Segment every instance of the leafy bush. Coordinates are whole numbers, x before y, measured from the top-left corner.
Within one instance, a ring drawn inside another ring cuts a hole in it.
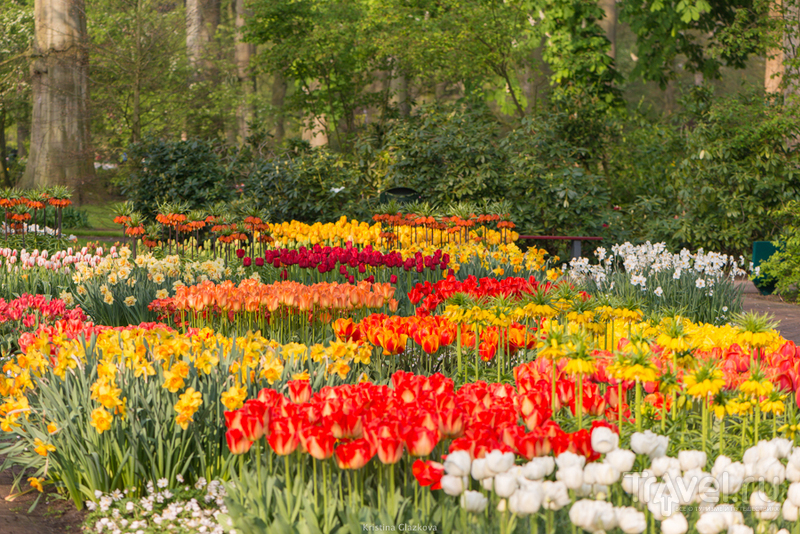
[[[193,209],[220,201],[229,200],[234,196],[229,172],[224,166],[211,141],[196,140],[180,141],[166,141],[162,139],[148,138],[140,142],[130,145],[128,151],[131,167],[128,180],[122,185],[122,191],[134,204],[135,209],[147,215],[155,214],[158,202],[183,201],[188,205],[188,209]]]
[[[635,193],[627,195],[629,224],[640,239],[664,240],[672,247],[700,248],[741,255],[749,250],[753,241],[768,239],[774,235],[779,226],[776,218],[770,215],[770,210],[800,196],[800,176],[795,169],[798,152],[792,141],[800,131],[790,108],[776,103],[760,94],[723,98],[714,97],[707,88],[695,88],[683,101],[686,112],[673,124],[636,128],[635,133],[616,155],[615,163],[624,174],[616,180],[618,188],[626,187]]]
[[[277,221],[297,220],[304,222],[329,221],[337,219],[342,216],[367,218],[367,199],[375,194],[375,188],[359,171],[358,167],[351,161],[323,147],[285,156],[269,161],[256,162],[255,167],[243,181],[244,195],[253,199],[267,211],[270,220]]]
[[[800,226],[796,215],[800,206],[800,202],[793,199],[780,208],[773,211],[773,215],[783,220],[785,224],[778,238],[774,243],[778,250],[771,257],[760,265],[760,272],[766,282],[774,281],[776,292],[782,294],[796,294],[800,285]]]

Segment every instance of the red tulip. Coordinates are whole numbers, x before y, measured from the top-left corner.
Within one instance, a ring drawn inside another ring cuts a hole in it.
[[[309,380],[292,380],[287,382],[288,391],[291,402],[298,404],[302,404],[307,402],[311,399],[312,391]]]
[[[438,432],[429,429],[425,427],[416,427],[408,430],[405,435],[405,443],[410,455],[415,456],[427,456],[432,452],[439,440]]]
[[[330,458],[333,454],[334,447],[336,439],[329,431],[321,427],[315,426],[304,427],[298,434],[301,442],[303,446],[314,459],[323,460]]]
[[[242,431],[242,420],[246,413],[242,410],[235,410],[233,411],[225,411],[224,416],[227,429],[237,429]]]
[[[412,471],[420,486],[425,487],[430,486],[432,490],[441,489],[441,479],[444,473],[444,466],[438,462],[428,461],[424,461],[417,459],[412,466]]]
[[[465,424],[465,414],[463,410],[459,408],[450,409],[441,411],[439,415],[439,432],[446,438],[457,438],[463,435]]]
[[[255,417],[260,420],[265,430],[269,427],[270,415],[269,406],[265,403],[256,399],[252,399],[245,402],[243,409],[246,413]]]
[[[365,466],[371,459],[373,455],[370,445],[365,439],[359,439],[354,441],[340,444],[334,451],[337,465],[342,469],[359,469]]]
[[[361,415],[356,413],[346,414],[340,412],[333,415],[330,420],[330,432],[338,439],[354,439],[361,438],[363,434],[363,421]]]
[[[378,437],[376,440],[378,459],[384,464],[396,464],[402,457],[404,447],[403,442],[400,438],[386,437]]]
[[[253,442],[247,439],[242,431],[238,429],[231,429],[226,432],[226,439],[228,447],[232,454],[237,455],[243,454],[249,452]]]
[[[272,421],[272,428],[268,440],[270,445],[276,454],[283,456],[293,453],[297,448],[299,444],[299,439],[295,430],[292,424],[289,420],[284,418]]]
[[[265,428],[263,424],[263,420],[255,416],[246,413],[241,419],[241,429],[247,439],[253,442],[263,437],[265,433]]]

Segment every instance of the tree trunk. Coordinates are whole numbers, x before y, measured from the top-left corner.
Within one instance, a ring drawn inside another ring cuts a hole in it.
[[[397,103],[400,116],[405,118],[409,116],[411,108],[408,77],[404,74],[399,74],[393,81],[393,83],[396,87],[396,94],[395,99]]]
[[[287,84],[280,72],[276,72],[273,78],[271,104],[274,115],[274,128],[273,135],[277,144],[281,143],[285,135],[285,126],[284,103],[287,88]]]
[[[245,24],[246,11],[243,0],[236,0],[236,17],[235,21],[236,29],[235,56],[237,67],[238,82],[240,86],[240,101],[237,111],[238,133],[242,143],[250,134],[249,124],[253,116],[253,107],[252,96],[254,92],[254,83],[250,68],[251,58],[255,52],[255,45],[243,42],[243,28]]]
[[[17,132],[17,159],[26,157],[27,153],[25,144],[28,140],[30,135],[29,119],[27,110],[21,112],[16,116]],[[24,90],[21,83],[17,87],[17,96],[21,95]]]
[[[32,71],[32,85],[33,97],[31,149],[25,172],[20,184],[24,189],[51,185],[63,185],[75,188],[78,195],[72,200],[78,205],[82,201],[80,186],[95,175],[89,137],[87,28],[83,0],[35,0],[35,32]]]
[[[2,168],[2,182],[4,186],[11,187],[12,185],[8,171],[7,150],[5,133],[6,123],[6,109],[4,103],[0,100],[0,165]]]
[[[137,0],[136,13],[136,34],[135,38],[136,44],[136,51],[133,93],[132,100],[131,141],[135,143],[139,142],[141,138],[141,72],[142,55],[141,46],[142,34],[141,11],[141,0]]]
[[[765,70],[765,91],[769,94],[780,93],[784,72],[784,61],[783,38],[784,32],[781,26],[779,35],[778,46],[768,49],[766,53]],[[782,0],[775,0],[770,3],[769,12],[769,19],[781,21],[783,17],[782,10]]]
[[[202,68],[201,62],[205,53],[206,45],[212,40],[220,21],[220,0],[186,0],[186,35],[187,53],[190,64],[198,71]]]
[[[598,23],[605,33],[611,44],[609,54],[612,58],[616,58],[616,37],[617,15],[616,0],[599,0],[599,6],[603,9],[605,16]]]

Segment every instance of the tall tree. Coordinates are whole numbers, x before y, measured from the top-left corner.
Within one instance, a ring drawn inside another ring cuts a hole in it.
[[[212,40],[220,22],[220,0],[186,0],[186,38],[187,54],[191,65],[198,71],[202,69],[202,62],[208,43]]]
[[[765,78],[764,83],[766,92],[772,94],[780,92],[781,88],[784,71],[784,66],[783,33],[781,30],[776,37],[776,41],[775,45],[768,48],[766,53],[765,70]],[[770,3],[769,12],[769,17],[771,21],[782,21],[782,0],[774,0]]]
[[[31,144],[30,156],[20,185],[25,188],[56,184],[70,186],[77,190],[76,203],[82,202],[80,185],[94,176],[93,153],[90,145],[87,31],[84,4],[84,0],[35,0],[35,30],[32,75],[33,102]]]
[[[253,93],[255,92],[254,79],[251,68],[251,59],[255,51],[255,45],[244,41],[244,27],[247,14],[244,0],[235,0],[236,11],[235,16],[236,35],[235,48],[235,57],[237,68],[237,76],[240,89],[240,102],[237,110],[238,132],[242,142],[249,136],[249,124],[253,117]]]
[[[603,10],[604,14],[603,18],[598,22],[600,26],[604,31],[610,43],[610,47],[609,54],[612,58],[616,58],[616,39],[617,11],[616,0],[599,0],[599,7]]]
[[[88,19],[90,38],[90,77],[93,113],[93,132],[103,134],[104,143],[95,143],[98,149],[121,150],[130,142],[138,142],[144,133],[165,134],[181,114],[181,108],[186,106],[185,81],[187,75],[184,43],[180,30],[183,14],[171,0],[95,0],[88,6]]]
[[[16,119],[18,128],[17,149],[17,157],[24,153],[24,136],[19,135],[20,126],[26,124],[28,90],[25,82],[28,58],[33,39],[34,28],[33,19],[33,10],[28,7],[11,4],[0,3],[0,178],[3,185],[10,186],[12,181],[7,163],[8,156],[5,130]]]

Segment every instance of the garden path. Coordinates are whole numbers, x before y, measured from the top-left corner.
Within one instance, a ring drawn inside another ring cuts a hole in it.
[[[780,321],[779,331],[784,338],[795,342],[800,345],[800,306],[783,301],[779,296],[774,295],[764,296],[760,295],[752,283],[745,287],[743,298],[743,308],[745,312],[767,313],[773,315],[775,319]]]

